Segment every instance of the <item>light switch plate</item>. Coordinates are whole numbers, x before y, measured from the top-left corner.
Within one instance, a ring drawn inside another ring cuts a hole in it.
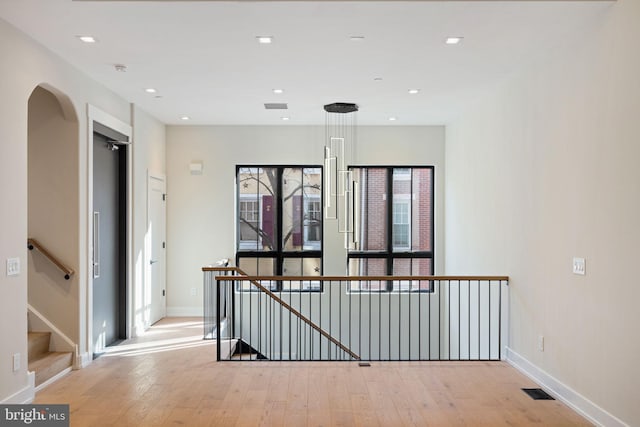
[[[20,274],[20,259],[18,258],[8,258],[6,262],[6,272],[7,276],[15,276]]]
[[[584,258],[573,257],[573,273],[579,275],[585,275],[586,273],[586,262]]]

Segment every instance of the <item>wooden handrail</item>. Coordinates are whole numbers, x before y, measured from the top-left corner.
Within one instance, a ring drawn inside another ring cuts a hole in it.
[[[463,275],[440,275],[418,276],[251,276],[242,274],[248,280],[267,280],[298,281],[401,281],[405,280],[418,281],[505,281],[509,282],[509,276],[489,276],[471,275],[467,276]],[[239,271],[238,267],[203,267],[201,271]]]
[[[40,243],[36,239],[28,238],[28,249],[31,250],[36,249],[46,257],[50,261],[60,270],[65,274],[64,276],[65,280],[69,280],[71,276],[75,273],[73,269],[65,265]]]
[[[360,357],[333,337],[328,333],[294,308],[257,281],[263,278],[248,275],[238,267],[204,267],[203,271],[235,271],[241,279],[249,281],[260,290],[304,322],[308,324],[311,328],[319,332],[323,336],[347,353],[355,360],[360,360]],[[232,276],[220,276],[215,278],[218,280],[230,280]]]

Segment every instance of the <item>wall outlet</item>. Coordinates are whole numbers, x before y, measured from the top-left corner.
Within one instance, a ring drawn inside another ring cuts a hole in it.
[[[6,272],[7,276],[15,276],[20,274],[20,259],[18,258],[8,258],[6,261]]]
[[[538,338],[538,350],[541,352],[545,351],[544,350],[544,337],[543,335],[539,335]]]
[[[197,289],[194,287],[190,289],[190,295],[192,296],[196,296],[197,294]]]
[[[573,259],[573,273],[579,275],[585,275],[586,273],[586,263],[585,258],[581,258],[575,257]]]
[[[16,353],[14,354],[13,355],[13,371],[15,372],[19,370],[20,370],[21,364],[21,357],[20,353]]]

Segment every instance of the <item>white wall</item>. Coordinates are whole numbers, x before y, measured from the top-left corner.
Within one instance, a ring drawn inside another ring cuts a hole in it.
[[[149,249],[146,244],[147,240],[148,222],[147,175],[161,176],[166,175],[165,160],[165,126],[135,105],[132,109],[133,137],[133,209],[135,213],[133,220],[133,280],[135,288],[133,292],[133,324],[136,335],[145,330],[149,325],[148,309],[147,305],[151,297],[150,292],[151,288],[150,277],[146,264],[151,256],[145,252]]]
[[[129,103],[57,57],[5,22],[0,19],[0,51],[6,60],[0,61],[0,165],[0,188],[3,198],[0,208],[0,262],[4,266],[6,258],[19,257],[23,269],[19,276],[7,277],[3,268],[0,274],[0,287],[3,293],[0,302],[0,402],[24,402],[33,396],[33,389],[27,371],[27,250],[26,246],[28,214],[27,203],[27,125],[28,99],[34,89],[42,84],[68,95],[79,121],[77,156],[78,166],[76,211],[78,219],[77,247],[79,262],[77,267],[80,314],[78,323],[81,339],[81,351],[87,351],[85,318],[83,318],[88,274],[88,262],[87,219],[89,210],[88,197],[88,165],[87,104],[91,104],[124,123],[131,123],[131,109]],[[163,126],[150,120],[149,137],[139,138],[151,144],[149,150],[154,152],[163,145]],[[163,161],[161,155],[157,158],[149,156],[148,164],[142,173],[146,175],[147,167],[159,168]],[[14,372],[12,368],[12,360],[15,353],[21,353],[20,368]],[[134,210],[134,223],[140,214],[146,219],[146,211]]]
[[[640,369],[637,362],[640,351],[640,336],[636,331],[640,318],[640,292],[635,265],[640,257],[640,169],[637,162],[640,157],[640,58],[636,41],[640,40],[640,1],[618,0],[602,22],[594,23],[574,45],[550,55],[549,59],[509,82],[447,128],[446,157],[446,273],[505,274],[510,275],[511,349],[550,382],[563,383],[583,406],[596,405],[589,409],[606,425],[615,425],[615,416],[629,425],[640,425],[636,386],[640,381]],[[573,256],[586,257],[586,276],[572,275]],[[537,350],[538,335],[544,335],[544,352]]]
[[[202,267],[223,258],[234,259],[235,166],[239,164],[323,164],[324,126],[183,127],[170,125],[167,129],[168,221],[167,277],[168,291],[168,313],[176,315],[193,315],[202,313]],[[444,172],[444,127],[405,127],[387,126],[381,127],[359,127],[354,161],[361,165],[435,165],[436,172],[436,271],[442,271],[444,266],[444,249],[442,235]],[[335,222],[325,221],[324,274],[346,274],[346,256],[342,235],[338,234]],[[190,175],[189,164],[193,161],[202,161],[204,166],[202,175]],[[197,295],[191,296],[191,288],[196,288]]]

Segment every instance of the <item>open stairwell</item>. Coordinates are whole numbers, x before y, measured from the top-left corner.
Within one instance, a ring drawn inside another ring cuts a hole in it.
[[[28,370],[35,373],[35,383],[36,389],[40,386],[44,385],[49,381],[62,374],[70,371],[73,363],[73,352],[64,352],[50,351],[51,332],[28,332]]]

